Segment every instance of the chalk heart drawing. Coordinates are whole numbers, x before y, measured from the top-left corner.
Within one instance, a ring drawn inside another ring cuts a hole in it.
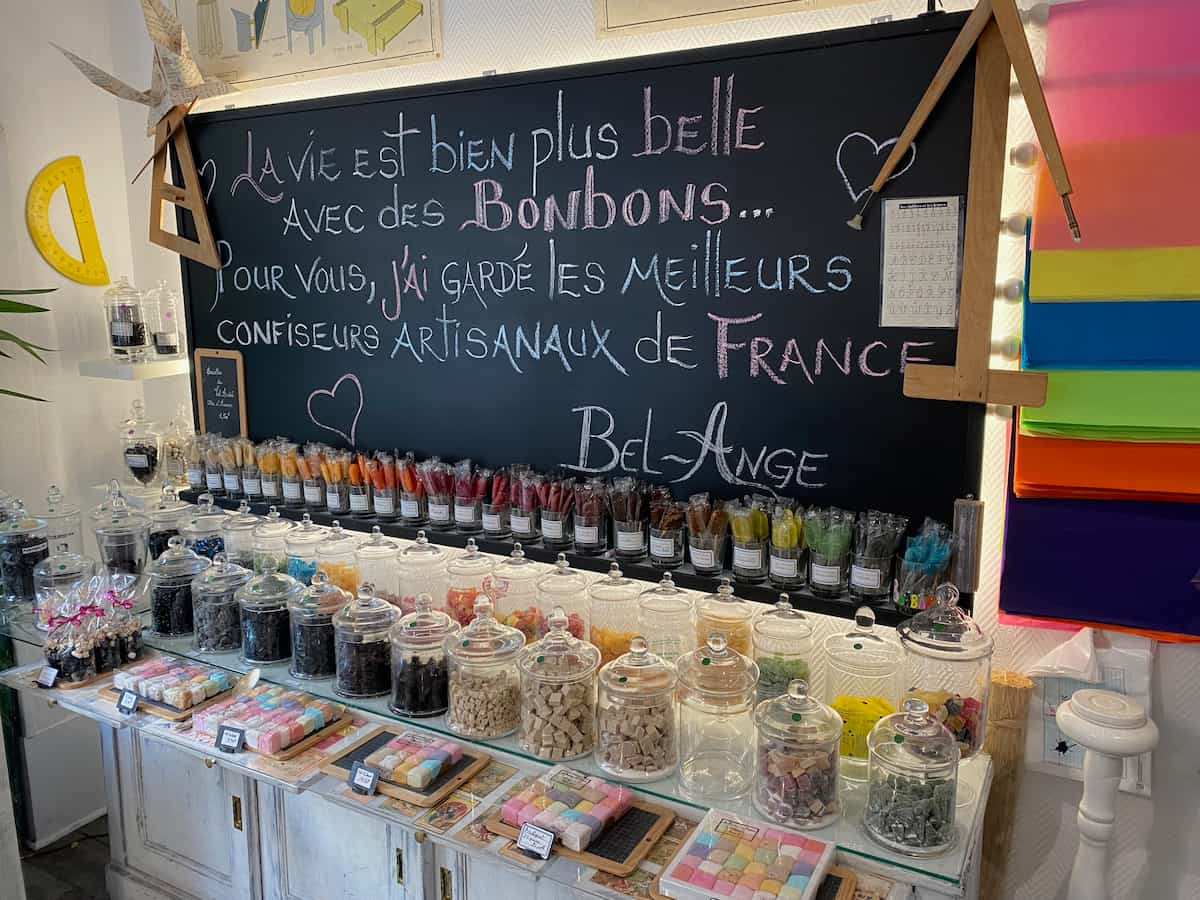
[[[307,410],[310,420],[319,427],[339,435],[354,447],[357,425],[364,406],[364,395],[361,383],[355,374],[348,373],[341,376],[333,385],[332,389],[316,389],[307,398]],[[331,418],[336,414],[338,409],[347,410],[346,401],[338,398],[339,390],[344,390],[343,397],[352,397],[357,393],[357,404],[346,431],[341,428],[322,420],[314,409],[314,403],[319,404]],[[330,407],[330,401],[336,403],[337,407]]]
[[[198,173],[202,178],[207,169],[211,168],[211,180],[204,194],[206,204],[210,199],[216,184],[217,170],[215,159],[209,158],[198,168]]]
[[[836,165],[847,191],[854,202],[858,201],[867,193],[870,184],[883,161],[890,147],[896,143],[897,137],[878,143],[870,136],[861,132],[852,132],[844,137],[838,146],[836,157]],[[872,160],[875,164],[868,177],[867,184],[860,188],[856,188],[847,172],[847,164],[856,170],[855,162],[861,162],[868,147],[872,152]],[[915,162],[917,149],[915,141],[910,147],[907,163],[897,170],[888,180],[894,180],[907,171]]]

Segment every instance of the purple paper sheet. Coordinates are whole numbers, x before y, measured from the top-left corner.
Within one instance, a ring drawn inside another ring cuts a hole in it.
[[[1200,593],[1192,581],[1200,569],[1200,504],[1056,499],[1024,499],[1013,496],[1010,474],[999,607],[1006,613],[1100,623],[1190,635],[1200,635]]]

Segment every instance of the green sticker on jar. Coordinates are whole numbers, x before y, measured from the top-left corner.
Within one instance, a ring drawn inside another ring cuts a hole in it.
[[[621,676],[617,679],[619,683],[626,683],[628,679],[627,676]]]
[[[544,656],[542,655],[538,655],[540,656],[536,657],[536,663],[540,663],[544,662]]]
[[[793,722],[800,722],[802,719],[802,714],[798,713],[793,713],[791,717]]]
[[[706,657],[707,658],[702,658],[701,664],[705,666],[706,666],[710,665],[711,661],[711,659]]]
[[[904,743],[904,739],[903,735],[896,734],[893,739],[895,744],[900,744]]]

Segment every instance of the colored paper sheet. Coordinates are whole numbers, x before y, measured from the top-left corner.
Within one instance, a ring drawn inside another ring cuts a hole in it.
[[[1130,440],[1190,442],[1200,439],[1200,371],[1105,371],[1080,370],[1049,372],[1046,404],[1040,408],[1025,407],[1021,411],[1021,430],[1027,434],[1106,440]]]
[[[1022,342],[1022,366],[1027,369],[1200,369],[1200,300],[1162,302],[1147,301],[1121,302],[1026,303],[1024,308]]]
[[[1084,250],[1035,250],[1030,254],[1029,300],[1036,302],[1193,299],[1200,296],[1200,247],[1167,247],[1159,248]]]
[[[1098,142],[1075,142],[1066,149],[1073,191],[1072,200],[1082,231],[1081,243],[1073,240],[1062,211],[1061,202],[1044,163],[1040,166],[1031,244],[1034,250],[1077,250],[1116,248],[1200,246],[1200,217],[1193,213],[1200,205],[1200,179],[1181,176],[1200,159],[1200,130],[1193,134]]]
[[[1200,502],[1200,444],[1092,441],[1017,434],[1014,462],[1014,491],[1019,498],[1040,497],[1188,502]]]
[[[1000,606],[1004,613],[1045,617],[1185,635],[1200,636],[1200,596],[1191,581],[1200,569],[1200,504],[1062,499],[1022,499],[1010,494],[1007,506]]]
[[[1056,5],[1051,8],[1047,26],[1047,57],[1045,78],[1050,84],[1146,73],[1183,71],[1190,64],[1200,64],[1200,7],[1192,0],[1088,0],[1088,2]]]
[[[1073,148],[1081,143],[1163,135],[1191,134],[1200,129],[1200,73],[1189,73],[1187,77],[1073,85],[1046,88],[1047,101],[1069,169],[1071,164]]]

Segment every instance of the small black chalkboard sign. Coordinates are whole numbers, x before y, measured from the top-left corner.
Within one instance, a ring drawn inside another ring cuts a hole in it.
[[[247,435],[245,386],[242,355],[240,351],[203,348],[197,348],[194,352],[198,425],[200,431],[230,437]]]

